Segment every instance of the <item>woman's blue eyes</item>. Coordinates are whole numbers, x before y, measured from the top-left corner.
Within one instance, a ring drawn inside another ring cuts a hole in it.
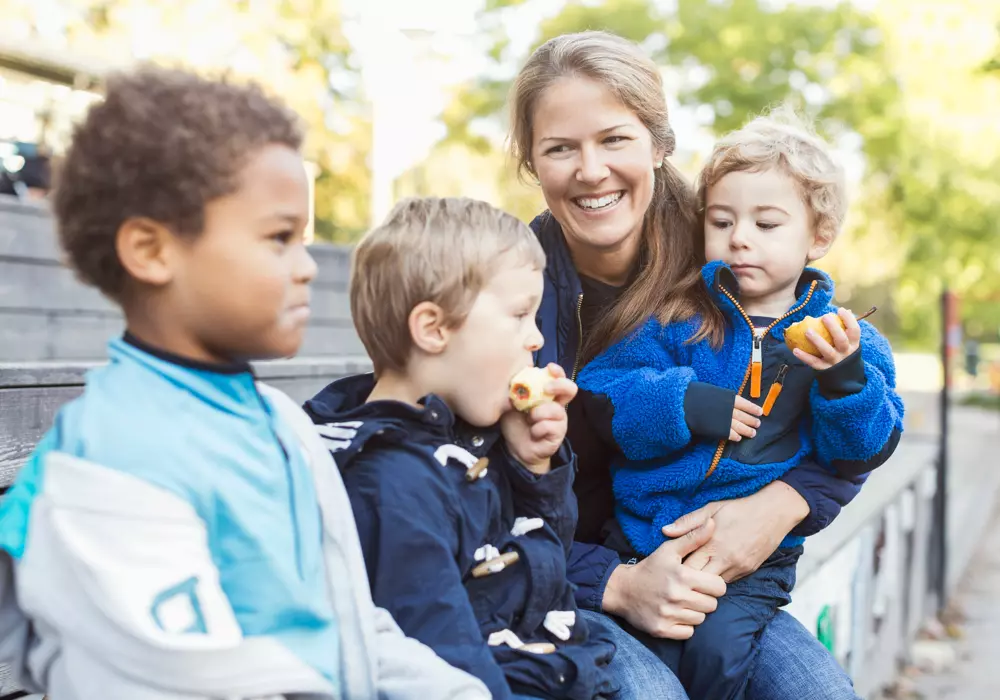
[[[614,135],[605,138],[602,143],[610,145],[618,144],[619,143],[632,140],[630,137],[619,135]],[[553,147],[547,150],[545,154],[553,154],[562,153],[571,148],[566,144],[562,144]]]

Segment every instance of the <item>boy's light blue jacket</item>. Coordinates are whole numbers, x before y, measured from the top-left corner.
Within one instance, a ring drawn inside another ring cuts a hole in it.
[[[698,318],[663,326],[654,317],[594,359],[581,373],[578,381],[596,426],[621,452],[612,467],[617,519],[634,550],[646,556],[665,540],[660,528],[707,503],[750,495],[772,482],[809,455],[838,475],[849,477],[871,471],[891,456],[902,430],[903,404],[895,389],[895,370],[890,346],[871,324],[862,321],[861,350],[829,370],[817,373],[796,358],[784,344],[784,332],[795,321],[832,312],[833,283],[823,272],[807,268],[798,284],[798,300],[789,312],[770,326],[762,340],[763,367],[760,398],[750,399],[748,380],[754,334],[751,322],[738,306],[739,284],[730,269],[719,261],[704,266],[703,279],[727,320],[725,342],[717,349],[707,341],[688,343],[700,323]],[[763,418],[756,437],[736,443],[727,442],[736,393],[761,405],[780,372],[782,389],[769,415]],[[802,537],[787,537],[782,546],[800,545]]]
[[[420,698],[430,691],[449,697],[489,697],[486,688],[476,679],[445,664],[426,647],[402,636],[389,615],[372,604],[351,508],[336,468],[308,418],[287,396],[257,383],[248,366],[204,366],[140,346],[137,340],[111,342],[109,365],[89,374],[85,394],[65,406],[0,505],[0,664],[11,664],[21,685],[64,699],[193,700],[222,697],[355,698]]]

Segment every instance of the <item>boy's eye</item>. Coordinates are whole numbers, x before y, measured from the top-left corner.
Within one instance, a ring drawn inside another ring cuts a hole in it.
[[[532,315],[531,311],[525,310],[519,312],[515,314],[515,319],[522,320]]]
[[[731,222],[727,220],[713,220],[709,223],[714,227],[718,229],[723,230],[731,226]]]
[[[283,245],[287,245],[294,238],[294,233],[290,230],[286,230],[273,234],[270,238],[275,241]]]
[[[759,229],[767,231],[778,227],[778,224],[769,222],[756,222]]]

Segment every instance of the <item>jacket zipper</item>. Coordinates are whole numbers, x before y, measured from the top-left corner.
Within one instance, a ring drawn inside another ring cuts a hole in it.
[[[770,387],[764,403],[762,407],[764,417],[769,415],[783,388],[783,382],[789,368],[788,364],[782,364],[775,378]]]
[[[578,325],[578,345],[574,361],[574,364],[571,376],[571,381],[575,381],[579,369],[579,365],[582,355],[583,337],[582,318],[581,314],[584,295],[581,291],[578,297],[578,301],[577,305],[576,314]]]
[[[284,459],[285,474],[288,488],[288,496],[289,510],[292,522],[293,540],[295,551],[296,568],[301,580],[305,578],[301,536],[298,526],[298,516],[295,498],[295,477],[292,470],[292,457],[278,433],[274,423],[275,419],[265,401],[254,382],[254,390],[261,407],[264,411],[267,421],[269,430],[275,442],[280,449]]]
[[[741,396],[752,374],[756,374],[756,393],[758,398],[760,393],[760,375],[762,364],[762,346],[763,340],[772,329],[783,320],[803,309],[810,301],[818,283],[813,281],[802,303],[785,313],[759,332],[754,326],[749,316],[729,291],[720,285],[720,290],[735,306],[748,325],[754,335],[752,356],[737,394]],[[704,479],[708,478],[716,469],[729,440],[723,438],[717,447],[710,466],[705,475]]]

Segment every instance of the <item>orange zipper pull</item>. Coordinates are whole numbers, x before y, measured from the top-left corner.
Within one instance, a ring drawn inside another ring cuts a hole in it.
[[[762,354],[762,336],[755,331],[755,335],[753,340],[752,353],[751,376],[751,385],[750,394],[751,398],[759,398],[761,393]]]
[[[768,393],[762,408],[763,416],[768,416],[781,392],[783,387],[783,381],[788,369],[788,365],[782,365],[774,381],[769,389]]]

